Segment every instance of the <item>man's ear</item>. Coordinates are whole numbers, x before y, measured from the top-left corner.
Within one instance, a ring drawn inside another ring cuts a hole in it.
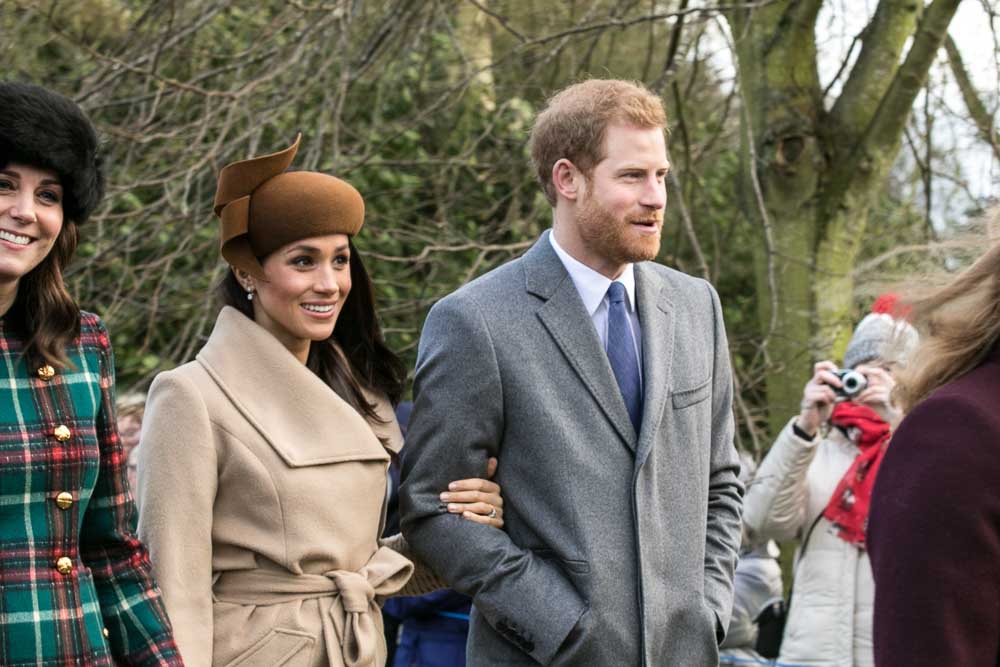
[[[579,199],[583,193],[585,188],[585,180],[583,174],[572,162],[564,158],[559,160],[553,165],[552,172],[552,180],[553,186],[558,195],[571,201],[575,201]]]

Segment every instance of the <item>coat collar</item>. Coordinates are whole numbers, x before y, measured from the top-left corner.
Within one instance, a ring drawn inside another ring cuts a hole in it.
[[[548,237],[552,230],[546,230],[530,249],[525,254],[522,259],[525,268],[526,290],[530,293],[547,300],[568,281],[572,288],[572,282],[567,271],[552,247]]]
[[[593,318],[594,314],[602,304],[613,281],[597,271],[579,261],[563,249],[558,243],[553,232],[549,231],[548,238],[557,255],[569,274],[583,302],[589,316]],[[634,264],[628,263],[622,273],[614,282],[619,282],[625,287],[626,297],[625,305],[630,312],[634,310],[636,301],[635,290],[635,275]]]
[[[297,467],[355,460],[388,459],[388,455],[376,436],[376,430],[355,410],[301,363],[271,334],[235,309],[227,306],[222,309],[209,340],[197,356],[197,360],[239,411],[269,443],[289,466]],[[387,400],[378,400],[379,415],[389,418],[389,424],[377,426],[378,435],[387,437],[392,449],[399,450],[402,438]]]
[[[577,289],[547,237],[547,230],[523,257],[527,291],[546,301],[538,310],[538,316],[571,366],[580,378],[628,448],[634,452],[636,445],[636,435],[609,363],[598,336]]]
[[[657,430],[667,397],[673,389],[671,381],[676,317],[668,283],[648,261],[635,265],[637,300],[642,337],[644,390],[643,405],[643,418],[636,459],[636,466],[642,466],[656,441]]]

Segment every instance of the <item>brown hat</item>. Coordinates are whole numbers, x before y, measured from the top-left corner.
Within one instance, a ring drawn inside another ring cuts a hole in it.
[[[221,255],[233,266],[244,270],[261,280],[266,277],[258,259],[289,243],[305,238],[330,234],[356,235],[364,223],[364,203],[360,194],[353,186],[333,176],[316,172],[285,172],[297,152],[301,137],[300,133],[291,147],[279,152],[229,164],[222,169],[219,176],[214,209],[215,213],[221,220]]]

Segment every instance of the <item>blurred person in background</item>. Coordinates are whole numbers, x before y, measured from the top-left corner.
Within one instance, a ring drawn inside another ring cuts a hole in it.
[[[450,589],[444,589],[420,596],[397,596],[386,601],[383,611],[387,636],[390,646],[387,664],[393,667],[464,667],[466,663],[466,643],[468,634],[471,599]],[[398,494],[400,465],[395,461],[390,465],[391,491],[385,535],[395,534],[399,529]],[[413,402],[405,401],[396,406],[396,415],[405,440]],[[491,478],[495,471],[495,459],[491,459],[486,476]]]
[[[1000,243],[995,242],[979,261],[944,285],[910,301],[913,322],[921,333],[921,344],[897,389],[900,402],[907,414],[893,438],[874,489],[868,536],[876,585],[874,630],[876,664],[880,667],[912,667],[935,666],[992,667],[1000,664],[1000,344]],[[992,221],[1000,223],[1000,211],[993,211]]]
[[[464,667],[466,663],[466,648],[469,626],[469,616],[471,609],[471,598],[449,589],[444,589],[421,596],[393,598],[387,602],[390,611],[400,619],[401,626],[399,641],[391,667]]]
[[[895,369],[904,366],[917,341],[917,331],[895,313],[895,298],[888,295],[877,300],[870,313],[857,326],[848,345],[842,367],[862,374],[866,386],[846,387],[835,364],[827,360],[815,364],[813,377],[805,384],[800,414],[788,421],[764,459],[745,498],[745,523],[756,539],[799,540],[787,618],[778,662],[813,667],[870,667],[873,663],[872,640],[872,612],[874,585],[865,542],[865,530],[871,490],[893,427],[903,415],[891,400]]]
[[[146,395],[142,392],[130,392],[120,397],[117,402],[117,423],[126,463],[127,473],[130,489],[133,495],[137,495],[137,484],[138,446],[140,439],[142,420],[145,407]]]
[[[784,616],[785,606],[781,567],[778,561],[780,550],[773,540],[756,538],[745,526],[734,581],[734,601],[731,621],[726,637],[721,646],[720,665],[726,667],[741,665],[770,665],[777,653]],[[747,452],[740,452],[741,467],[740,480],[749,488],[753,481],[758,466]]]
[[[399,457],[395,457],[390,460],[388,472],[386,511],[386,518],[382,533],[382,538],[388,538],[400,532],[399,499],[399,490],[401,468]],[[386,641],[387,652],[386,665],[392,665],[397,647],[401,625],[400,620],[393,609],[393,601],[397,598],[391,598],[383,606],[383,631]],[[412,401],[400,401],[395,407],[395,414],[404,442],[406,436],[409,419],[412,408]]]
[[[108,332],[98,316],[81,310],[64,285],[63,273],[76,250],[80,229],[103,198],[104,176],[95,129],[77,105],[64,96],[34,85],[0,82],[0,384],[0,563],[0,664],[10,667],[42,666],[181,665],[164,607],[151,574],[147,553],[136,536],[136,512],[126,479],[125,457],[115,422],[114,361]]]

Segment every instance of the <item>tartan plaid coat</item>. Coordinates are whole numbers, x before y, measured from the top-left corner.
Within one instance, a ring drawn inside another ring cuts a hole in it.
[[[159,593],[153,580],[146,551],[136,536],[136,511],[126,482],[126,466],[115,423],[113,358],[108,333],[96,314],[81,313],[81,336],[66,351],[74,367],[53,372],[52,366],[32,364],[21,354],[24,343],[4,328],[0,317],[0,665],[44,667],[125,665],[182,665]]]

